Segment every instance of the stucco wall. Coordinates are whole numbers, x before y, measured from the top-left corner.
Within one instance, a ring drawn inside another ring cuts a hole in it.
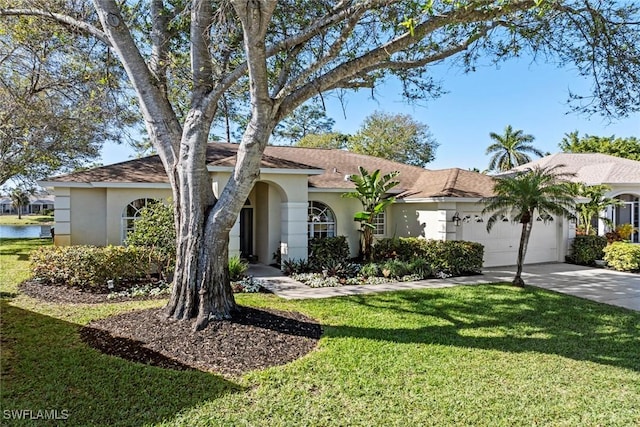
[[[355,257],[358,255],[359,249],[360,228],[359,224],[353,220],[354,214],[358,211],[362,210],[362,204],[356,199],[341,197],[342,192],[309,192],[309,201],[316,201],[324,203],[331,208],[336,218],[336,234],[339,236],[345,236],[349,244],[351,255]]]
[[[149,198],[167,201],[172,195],[170,189],[114,188],[108,188],[106,191],[106,240],[103,244],[119,245],[123,243],[122,228],[122,214],[127,205],[138,199]]]
[[[76,188],[72,188],[70,192],[70,218],[71,235],[70,244],[75,245],[104,245],[106,240],[106,189]]]

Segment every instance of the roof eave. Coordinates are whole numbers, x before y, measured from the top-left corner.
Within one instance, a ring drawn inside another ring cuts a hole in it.
[[[278,174],[301,175],[322,175],[325,171],[321,169],[299,169],[277,168],[260,168],[260,174]],[[207,170],[210,172],[233,172],[234,168],[233,166],[207,165]]]

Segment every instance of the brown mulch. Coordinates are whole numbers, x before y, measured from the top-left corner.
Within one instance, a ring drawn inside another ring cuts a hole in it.
[[[313,320],[299,313],[241,307],[232,320],[212,321],[203,331],[194,332],[192,322],[178,321],[166,318],[160,309],[154,309],[131,312],[91,322],[80,331],[82,340],[91,346],[105,353],[133,361],[178,370],[189,370],[194,369],[234,376],[253,370],[286,364],[303,356],[315,348],[322,332],[321,326]]]
[[[204,370],[234,376],[249,371],[288,363],[305,355],[315,348],[322,332],[320,325],[315,321],[299,313],[240,307],[232,320],[211,322],[204,330],[195,333],[192,322],[178,321],[166,318],[160,309],[136,311],[110,317],[92,322],[80,330],[81,340],[102,352],[136,362],[177,370]],[[77,303],[94,304],[156,298],[167,298],[167,295],[152,297],[120,297],[108,299],[108,293],[84,290],[62,285],[49,285],[27,280],[19,286],[20,292],[37,299],[57,303]]]
[[[26,281],[19,285],[20,292],[34,298],[49,302],[60,303],[74,303],[97,304],[111,302],[110,303],[134,300],[149,299],[163,299],[168,298],[168,295],[131,297],[124,297],[120,296],[113,298],[108,298],[109,293],[105,292],[84,290],[64,285],[52,285],[40,283],[33,281]]]

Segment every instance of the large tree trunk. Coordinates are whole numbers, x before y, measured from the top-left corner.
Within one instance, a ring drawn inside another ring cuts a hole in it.
[[[206,164],[207,142],[210,124],[210,119],[200,111],[193,109],[186,120],[182,138],[178,161],[175,169],[174,210],[176,216],[177,238],[176,271],[174,276],[172,296],[165,310],[167,315],[180,320],[196,319],[195,329],[200,329],[206,326],[210,318],[227,319],[231,317],[236,307],[229,280],[228,265],[228,254],[229,232],[233,223],[233,218],[220,219],[214,216],[217,202],[213,193],[210,176]]]

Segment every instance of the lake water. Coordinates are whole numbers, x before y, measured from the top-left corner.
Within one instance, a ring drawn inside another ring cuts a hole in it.
[[[40,238],[41,226],[39,225],[0,225],[0,238]]]

